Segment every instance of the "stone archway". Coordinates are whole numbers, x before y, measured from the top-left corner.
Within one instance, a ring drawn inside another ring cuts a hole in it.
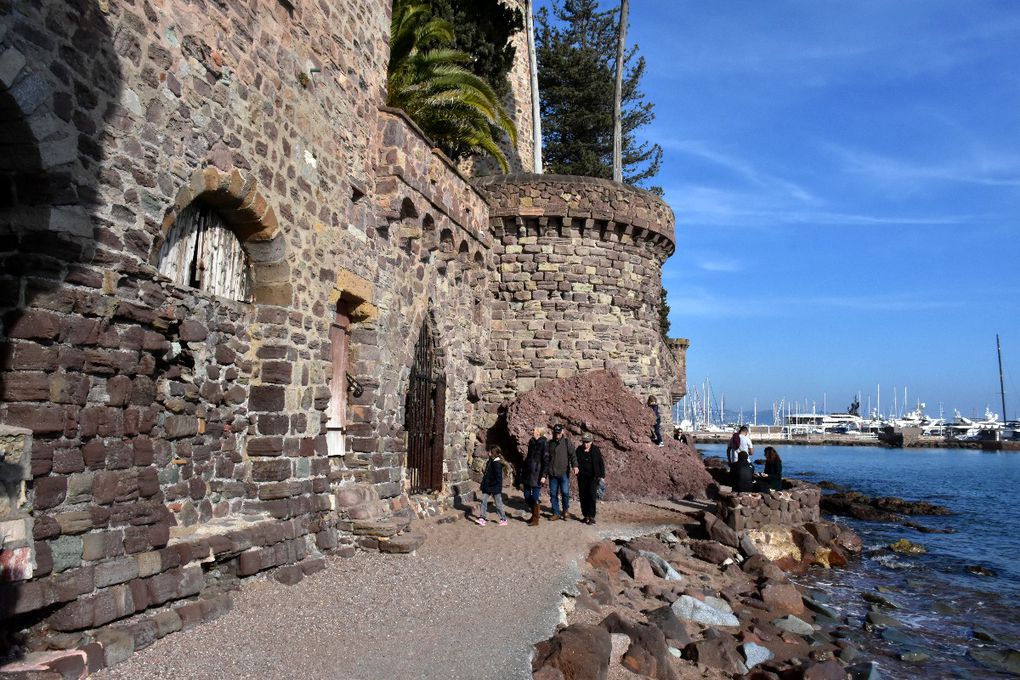
[[[443,463],[444,459],[446,379],[438,349],[437,339],[431,319],[427,313],[420,329],[411,370],[406,401],[405,424],[408,438],[407,471],[410,495],[440,491],[443,485]]]
[[[173,205],[165,215],[159,237],[155,240],[149,261],[154,266],[158,266],[161,253],[177,221],[197,204],[214,210],[241,244],[250,263],[254,280],[252,298],[255,303],[287,306],[291,304],[293,292],[285,249],[285,243],[275,211],[262,194],[255,177],[235,169],[225,172],[214,166],[194,171],[189,182],[178,192]]]

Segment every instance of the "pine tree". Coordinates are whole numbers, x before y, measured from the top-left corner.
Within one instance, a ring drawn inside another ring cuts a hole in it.
[[[612,178],[612,150],[615,53],[617,42],[616,10],[599,11],[597,0],[563,0],[553,4],[551,15],[545,7],[536,15],[536,48],[539,66],[544,160],[547,172]],[[653,103],[647,102],[639,87],[646,66],[636,44],[626,55],[623,88],[623,151],[624,183],[641,186],[658,173],[661,164],[662,150],[659,145],[639,141],[637,130],[654,119]]]

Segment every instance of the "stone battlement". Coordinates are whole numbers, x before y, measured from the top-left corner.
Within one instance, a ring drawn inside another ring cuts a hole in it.
[[[561,175],[518,174],[478,178],[474,182],[490,197],[490,223],[497,238],[533,235],[544,236],[596,235],[599,240],[650,244],[660,264],[675,251],[673,211],[661,198],[647,191],[604,179]]]

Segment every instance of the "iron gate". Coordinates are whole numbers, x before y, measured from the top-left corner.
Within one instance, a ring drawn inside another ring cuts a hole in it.
[[[411,494],[442,490],[443,466],[446,380],[437,360],[434,336],[427,320],[422,325],[415,351],[415,357],[411,371],[406,410],[406,427],[408,434],[408,452],[407,467]]]

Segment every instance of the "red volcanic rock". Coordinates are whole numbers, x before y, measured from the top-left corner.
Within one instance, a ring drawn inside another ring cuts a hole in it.
[[[522,459],[534,427],[563,423],[573,445],[580,445],[582,432],[591,432],[595,443],[602,452],[606,467],[607,500],[683,497],[690,493],[697,497],[705,497],[707,488],[712,481],[697,452],[679,441],[666,437],[663,448],[656,446],[649,437],[654,424],[653,412],[626,387],[614,371],[600,370],[552,381],[520,396],[507,407],[506,416],[507,427]]]

